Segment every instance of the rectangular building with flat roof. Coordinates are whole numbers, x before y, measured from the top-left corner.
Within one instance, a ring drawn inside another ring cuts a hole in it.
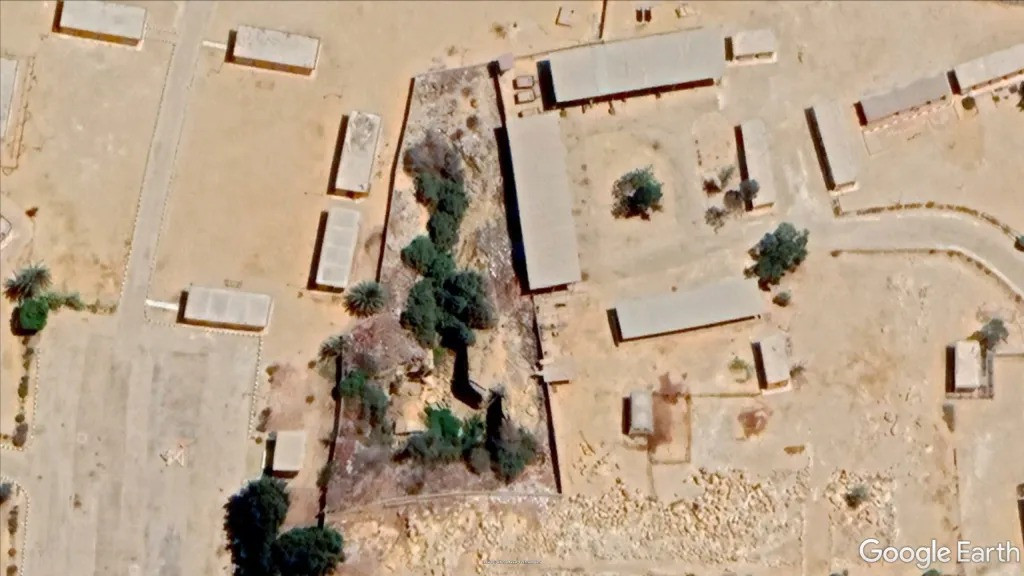
[[[573,199],[566,167],[567,155],[556,114],[541,114],[522,118],[509,118],[506,127],[511,159],[528,285],[531,290],[555,287],[578,282],[581,278],[575,223],[572,211]]]
[[[183,319],[188,323],[211,326],[247,330],[263,330],[269,323],[273,299],[269,295],[224,288],[214,288],[191,286],[188,291]]]
[[[789,339],[787,335],[779,330],[758,341],[758,348],[761,371],[759,375],[763,378],[761,385],[765,388],[777,388],[785,385],[790,379]]]
[[[755,29],[736,33],[731,37],[732,59],[738,61],[744,61],[761,60],[772,61],[776,58],[777,40],[773,31],[769,29]]]
[[[17,78],[18,64],[18,60],[8,59],[0,59],[0,139],[4,139],[11,116]]]
[[[630,393],[629,402],[629,424],[628,435],[632,437],[635,436],[649,436],[654,433],[653,412],[653,395],[651,391],[634,391]]]
[[[272,470],[277,473],[294,474],[300,471],[305,457],[306,445],[306,432],[302,430],[290,430],[288,431],[278,431],[275,435],[274,452],[272,464]]]
[[[770,151],[770,146],[766,126],[760,118],[741,123],[740,128],[741,141],[740,146],[743,156],[742,169],[744,178],[756,182],[758,191],[752,202],[752,209],[766,208],[774,205],[776,198],[775,178]]]
[[[853,149],[854,134],[850,128],[852,124],[845,109],[835,101],[813,107],[812,113],[814,122],[814,136],[826,163],[826,183],[830,190],[841,192],[856,188],[858,175],[858,163]]]
[[[982,359],[980,342],[973,340],[963,340],[955,343],[954,348],[954,391],[972,391],[980,387],[982,374]]]
[[[57,32],[94,39],[136,46],[142,40],[146,21],[146,10],[140,7],[101,1],[88,0],[60,1],[57,6],[59,15],[57,23]]]
[[[340,206],[334,206],[327,211],[326,219],[315,280],[317,287],[339,290],[346,288],[349,282],[358,239],[361,214],[356,209]]]
[[[379,136],[381,119],[377,114],[354,111],[349,115],[342,147],[339,151],[340,156],[334,187],[336,191],[363,194],[369,193]]]
[[[700,328],[748,319],[760,316],[764,308],[764,301],[755,281],[737,279],[704,286],[686,291],[672,292],[623,300],[616,304],[615,311],[621,341]]]
[[[920,79],[904,86],[900,86],[886,92],[866,97],[859,102],[865,125],[869,125],[895,116],[912,112],[931,105],[948,102],[952,94],[946,73]]]
[[[241,64],[306,75],[311,74],[315,69],[318,57],[319,39],[281,31],[240,25],[235,34],[230,56],[231,61]]]
[[[961,93],[965,94],[982,91],[1014,76],[1024,74],[1024,43],[1020,43],[1007,49],[995,52],[966,62],[954,68],[954,73]]]
[[[552,92],[557,103],[562,104],[658,88],[719,80],[725,69],[725,51],[724,38],[718,29],[697,29],[611,42],[585,45],[552,53],[548,59]]]

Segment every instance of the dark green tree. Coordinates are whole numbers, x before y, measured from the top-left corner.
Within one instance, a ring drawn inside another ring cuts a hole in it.
[[[401,252],[401,258],[404,264],[408,266],[421,275],[426,276],[428,271],[439,253],[431,239],[423,234],[413,239]]]
[[[458,242],[459,238],[459,230],[460,222],[447,212],[438,211],[434,211],[429,218],[427,225],[429,236],[437,248],[443,251],[452,250]]]
[[[331,527],[310,526],[294,528],[281,535],[273,545],[273,556],[278,573],[282,576],[325,576],[340,562],[344,560],[343,545],[343,537]]]
[[[374,281],[364,281],[347,290],[345,296],[345,305],[347,310],[354,315],[360,317],[367,317],[381,312],[387,304],[387,294],[382,285]]]
[[[34,333],[42,330],[46,325],[50,308],[48,303],[44,298],[34,297],[23,301],[17,308],[18,325],[24,332]]]
[[[418,341],[425,346],[432,346],[435,340],[435,333],[438,320],[438,312],[434,287],[431,281],[426,278],[418,282],[411,288],[403,311],[400,318],[401,324],[406,328],[411,331]]]
[[[661,210],[662,184],[654,178],[652,167],[648,167],[631,171],[620,178],[613,187],[613,192],[616,202],[612,213],[617,217],[627,217],[639,216],[644,219],[649,219],[651,211],[657,211]]]
[[[786,273],[795,269],[807,256],[807,245],[809,232],[807,230],[799,231],[790,223],[781,223],[774,232],[765,234],[753,250],[756,263],[751,270],[760,280],[761,285],[777,284]]]
[[[454,462],[462,456],[462,422],[453,414],[449,408],[442,406],[427,406],[424,415],[427,430],[410,436],[404,449],[404,455],[412,458],[423,464],[430,466]]]
[[[488,298],[487,293],[486,280],[479,272],[468,270],[463,270],[447,277],[438,296],[441,308],[472,329],[485,329],[493,327],[496,320],[494,310]]]
[[[287,513],[289,505],[289,498],[282,481],[267,477],[262,477],[250,482],[238,492],[230,497],[225,507],[226,514],[224,528],[228,538],[228,548],[231,553],[235,576],[258,576],[274,574],[274,564],[272,554],[272,547]]]

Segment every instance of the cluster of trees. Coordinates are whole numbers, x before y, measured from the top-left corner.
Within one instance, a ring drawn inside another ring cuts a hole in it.
[[[614,216],[627,218],[638,216],[645,220],[650,218],[651,212],[661,211],[662,183],[654,177],[652,166],[647,166],[627,173],[618,179],[613,186],[613,194],[615,201],[612,212]]]
[[[311,526],[294,528],[280,535],[280,530],[288,511],[290,500],[283,481],[267,477],[262,477],[250,482],[237,493],[231,496],[225,506],[225,530],[234,568],[234,576],[325,576],[344,558],[342,537],[334,528]]]
[[[703,185],[705,192],[709,194],[714,194],[724,191],[723,203],[724,207],[714,206],[709,207],[705,214],[705,220],[707,224],[713,227],[716,231],[722,227],[729,215],[743,212],[752,208],[754,200],[759,192],[759,183],[755,180],[749,179],[741,180],[737,188],[730,189],[729,186],[736,171],[732,165],[720,170],[716,178],[708,178],[704,180]]]
[[[514,480],[536,459],[538,447],[536,440],[528,430],[516,425],[501,412],[501,401],[500,396],[489,404],[487,422],[476,413],[463,421],[444,406],[428,406],[425,411],[426,431],[411,435],[399,456],[411,458],[426,466],[432,467],[462,460],[470,470],[477,474],[492,470],[498,477],[507,482]]]
[[[370,439],[380,443],[390,445],[393,426],[387,414],[390,403],[390,398],[387,392],[371,380],[370,375],[362,369],[355,369],[343,377],[338,379],[334,391],[335,398],[343,398],[357,401],[355,409],[357,420],[368,427]]]
[[[747,272],[758,277],[760,284],[764,287],[777,284],[786,273],[794,270],[807,256],[807,245],[809,233],[807,230],[799,231],[790,223],[781,223],[774,232],[766,233],[751,252],[756,262]]]
[[[476,343],[474,330],[491,328],[496,320],[494,309],[487,295],[486,279],[474,270],[457,270],[452,252],[459,240],[459,228],[469,203],[462,181],[428,172],[416,176],[416,197],[430,212],[427,236],[418,236],[401,251],[402,261],[423,277],[411,288],[401,316],[402,325],[412,332],[419,342],[426,346],[434,346],[439,338],[442,346],[452,349],[457,349]]]
[[[85,306],[78,293],[68,293],[48,290],[52,284],[52,277],[49,268],[39,262],[21,269],[13,276],[4,281],[4,294],[11,301],[18,304],[14,312],[18,328],[25,333],[35,333],[41,331],[46,325],[50,312],[66,307],[76,310],[82,310]]]

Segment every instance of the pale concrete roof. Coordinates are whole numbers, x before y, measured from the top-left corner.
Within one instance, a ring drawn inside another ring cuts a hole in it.
[[[541,375],[545,382],[550,383],[554,383],[567,382],[575,378],[576,372],[575,362],[569,357],[562,357],[553,360],[543,367]]]
[[[1016,73],[1024,72],[1024,43],[1020,43],[1004,50],[998,51],[966,62],[954,68],[954,73],[962,92],[967,92],[976,87]]]
[[[978,388],[981,383],[982,363],[980,342],[973,340],[963,340],[955,343],[954,348],[954,390],[970,390]]]
[[[341,206],[333,206],[328,211],[316,275],[316,285],[324,287],[342,289],[348,285],[358,239],[361,215],[358,210]]]
[[[7,125],[9,121],[15,90],[15,86],[17,77],[18,61],[4,58],[0,60],[0,140],[6,136]]]
[[[555,100],[561,103],[577,101],[642,90],[721,78],[725,67],[724,38],[718,29],[697,29],[611,42],[585,45],[552,53],[548,59]]]
[[[563,143],[557,114],[541,114],[522,118],[509,118],[506,126],[512,164],[519,218],[522,232],[528,285],[533,290],[563,285],[579,281],[581,277],[574,217],[572,212],[573,200],[566,165],[567,152]]]
[[[788,349],[788,336],[781,331],[777,331],[759,341],[759,347],[766,385],[775,384],[789,380],[791,367]]]
[[[917,80],[907,85],[896,87],[886,92],[873,95],[863,98],[860,103],[866,122],[871,123],[884,119],[896,114],[906,112],[952,96],[946,73],[941,74]]]
[[[189,288],[184,315],[186,321],[196,323],[246,329],[263,329],[269,322],[273,299],[268,295],[223,288],[213,288],[193,286]]]
[[[747,178],[756,181],[759,190],[753,201],[753,208],[759,208],[773,205],[776,200],[776,191],[774,171],[770,151],[770,146],[766,126],[760,118],[741,123],[740,130],[743,141],[743,151],[747,174]]]
[[[688,290],[646,296],[620,301],[615,307],[621,338],[625,340],[686,330],[752,318],[760,315],[764,308],[764,300],[754,281],[735,279]]]
[[[653,434],[654,430],[653,421],[653,395],[651,391],[632,391],[630,397],[629,435],[648,435]]]
[[[368,193],[370,186],[382,120],[377,114],[355,111],[349,115],[342,148],[339,152],[340,158],[335,183],[335,190],[360,193]]]
[[[73,32],[81,32],[125,39],[137,43],[142,39],[145,26],[146,10],[140,7],[101,1],[85,0],[63,1],[58,29],[62,31]]]
[[[240,25],[236,32],[233,57],[274,65],[311,71],[316,67],[320,42],[319,39],[281,31]]]
[[[844,108],[835,101],[813,107],[813,114],[817,125],[818,135],[824,150],[833,186],[837,188],[856,183],[859,169],[852,146],[854,136],[850,129],[851,124]]]
[[[301,468],[305,457],[306,441],[306,432],[302,430],[292,430],[290,431],[277,431],[276,436],[272,469],[277,472],[298,472]]]
[[[732,36],[732,46],[733,58],[751,57],[766,54],[774,54],[777,49],[777,40],[773,31],[769,29],[757,29],[738,32]]]

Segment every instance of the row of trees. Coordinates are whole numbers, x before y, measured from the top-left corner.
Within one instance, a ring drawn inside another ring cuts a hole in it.
[[[288,511],[290,500],[284,482],[265,476],[250,482],[238,492],[230,497],[225,507],[225,530],[234,568],[234,576],[325,576],[344,558],[342,535],[330,527],[309,526],[293,528],[281,535],[280,530]]]
[[[77,292],[68,293],[51,290],[52,277],[48,267],[40,263],[35,263],[23,268],[4,282],[4,294],[11,301],[18,304],[14,313],[17,327],[22,331],[29,334],[41,331],[46,325],[50,312],[66,307],[77,311],[82,310],[85,306]]]

